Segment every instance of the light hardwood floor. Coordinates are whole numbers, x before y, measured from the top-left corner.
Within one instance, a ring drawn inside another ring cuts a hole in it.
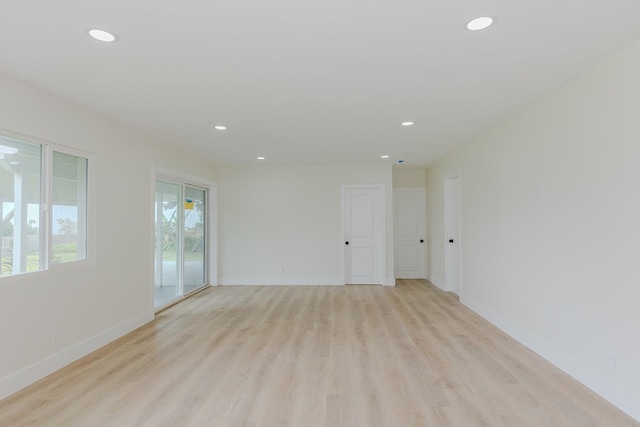
[[[212,287],[159,314],[155,321],[0,402],[0,426],[283,426],[514,426],[635,426],[639,424],[465,308],[453,297],[425,281],[406,280],[394,288],[374,286],[318,287]]]

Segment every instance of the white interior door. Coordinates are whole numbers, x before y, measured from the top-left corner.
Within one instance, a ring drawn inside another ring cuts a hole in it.
[[[383,284],[385,260],[384,239],[384,193],[382,187],[346,187],[343,191],[345,255],[345,284]]]
[[[394,236],[395,278],[416,279],[426,279],[426,212],[425,190],[420,188],[410,189],[400,189],[394,189]]]
[[[445,226],[446,238],[445,247],[446,289],[460,296],[460,194],[460,177],[458,172],[450,175],[445,178]]]

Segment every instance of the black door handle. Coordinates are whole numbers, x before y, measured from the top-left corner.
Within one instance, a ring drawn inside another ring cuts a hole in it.
[[[454,243],[454,241],[455,240],[451,239],[450,238],[449,243]]]
[[[348,245],[349,245],[349,241],[346,241],[345,244]]]
[[[424,243],[424,240],[422,239],[420,239],[420,243]]]

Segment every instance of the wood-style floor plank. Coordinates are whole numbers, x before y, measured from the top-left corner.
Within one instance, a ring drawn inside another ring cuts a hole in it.
[[[403,280],[394,289],[375,286],[315,287],[219,287],[206,290],[159,314],[156,320],[0,402],[0,426],[119,426],[230,426],[260,427],[283,426],[460,426],[464,427],[483,426],[640,426],[620,411],[461,305],[455,298],[425,281]]]

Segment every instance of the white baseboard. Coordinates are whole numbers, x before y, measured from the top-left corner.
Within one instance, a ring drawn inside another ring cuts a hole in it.
[[[520,328],[466,294],[461,294],[460,302],[506,333],[510,336],[524,345],[577,380],[633,418],[640,421],[640,397],[624,388],[593,368],[540,338]]]
[[[232,277],[228,278],[220,278],[220,285],[232,286],[245,285],[275,286],[282,285],[324,286],[341,286],[345,284],[343,279],[342,281],[337,277],[274,277],[270,278],[260,277]],[[386,279],[382,286],[396,286],[395,278],[391,277]]]
[[[333,286],[344,285],[344,280],[337,277],[224,277],[219,280],[219,285],[265,285],[269,286],[282,285],[329,285]]]
[[[439,288],[446,291],[445,283],[444,280],[434,276],[433,276],[429,278],[429,280],[430,282]]]
[[[0,400],[18,391],[94,351],[153,320],[154,316],[153,313],[145,313],[137,316],[111,328],[60,351],[42,360],[0,379]]]

